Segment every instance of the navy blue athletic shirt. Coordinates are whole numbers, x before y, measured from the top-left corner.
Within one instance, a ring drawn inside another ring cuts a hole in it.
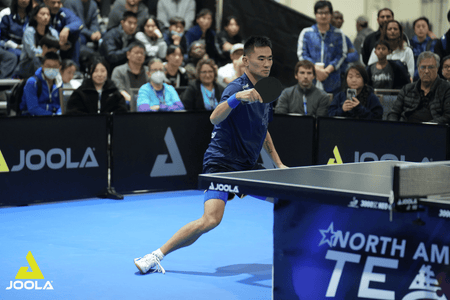
[[[273,115],[273,109],[272,104],[266,104],[255,102],[251,104],[242,101],[239,105],[231,111],[227,118],[220,123],[214,126],[210,144],[204,155],[203,166],[213,164],[218,165],[227,166],[234,170],[238,171],[251,169],[256,163],[262,148],[268,129],[268,123],[272,121]],[[224,91],[221,98],[221,102],[225,101],[233,95],[241,91],[255,88],[245,73],[229,84]]]

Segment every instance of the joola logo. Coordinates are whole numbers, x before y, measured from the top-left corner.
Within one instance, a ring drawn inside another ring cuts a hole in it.
[[[32,149],[27,152],[24,150],[20,150],[20,161],[18,165],[14,165],[11,169],[11,172],[17,172],[23,170],[25,167],[33,171],[37,171],[42,169],[46,166],[54,170],[65,168],[69,169],[82,168],[88,168],[99,167],[98,163],[92,148],[88,147],[85,152],[80,162],[76,162],[72,161],[72,149],[67,147],[65,151],[59,148],[50,149],[47,153],[39,149]],[[9,172],[9,169],[2,154],[0,157],[0,172]]]
[[[450,218],[450,210],[448,210],[440,209],[439,213],[439,217],[446,218]]]
[[[238,186],[234,186],[234,189],[231,185],[225,184],[216,184],[216,187],[212,181],[209,188],[210,190],[221,191],[228,192],[239,193],[239,189]]]
[[[31,279],[35,281],[27,280],[26,282],[19,280],[14,281],[10,281],[10,285],[5,289],[8,290],[14,289],[19,290],[24,288],[28,290],[53,290],[53,287],[50,281],[47,281],[43,286],[39,286],[39,282],[35,279],[45,279],[35,259],[30,250],[26,257],[26,258],[31,269],[31,271],[27,271],[29,267],[21,267],[16,275],[15,279]]]

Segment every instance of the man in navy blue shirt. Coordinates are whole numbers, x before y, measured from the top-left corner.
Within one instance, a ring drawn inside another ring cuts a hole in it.
[[[210,119],[214,127],[210,144],[204,156],[203,169],[204,173],[251,170],[262,168],[256,163],[263,146],[278,168],[287,168],[281,161],[275,149],[270,135],[268,131],[268,123],[272,120],[273,112],[272,104],[262,104],[262,99],[258,92],[254,89],[254,85],[261,79],[269,76],[273,61],[271,41],[267,37],[253,36],[248,39],[244,46],[243,62],[245,66],[245,73],[229,84],[222,95],[221,102],[212,113]],[[200,219],[190,222],[179,230],[160,248],[149,254],[134,260],[137,267],[143,274],[151,270],[166,273],[160,262],[164,256],[180,248],[188,246],[195,242],[201,235],[213,229],[221,222],[227,200],[232,199],[234,194],[226,192],[209,190],[205,192],[204,213]]]

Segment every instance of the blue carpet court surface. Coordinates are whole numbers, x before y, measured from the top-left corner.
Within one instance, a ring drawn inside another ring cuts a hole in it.
[[[195,244],[171,253],[161,262],[167,273],[140,274],[132,260],[151,252],[159,247],[182,226],[203,215],[203,191],[182,191],[177,192],[127,195],[124,200],[96,199],[50,203],[21,207],[5,207],[0,209],[0,300],[22,299],[197,299],[217,300],[222,299],[271,299],[272,292],[273,214],[273,204],[250,197],[229,201],[222,222],[218,227],[201,237]],[[24,279],[16,279],[17,275]]]

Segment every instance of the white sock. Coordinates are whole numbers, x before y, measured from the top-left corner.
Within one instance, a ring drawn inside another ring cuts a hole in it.
[[[165,255],[161,252],[160,248],[152,252],[154,254],[160,259],[158,260],[163,260],[164,256]]]

